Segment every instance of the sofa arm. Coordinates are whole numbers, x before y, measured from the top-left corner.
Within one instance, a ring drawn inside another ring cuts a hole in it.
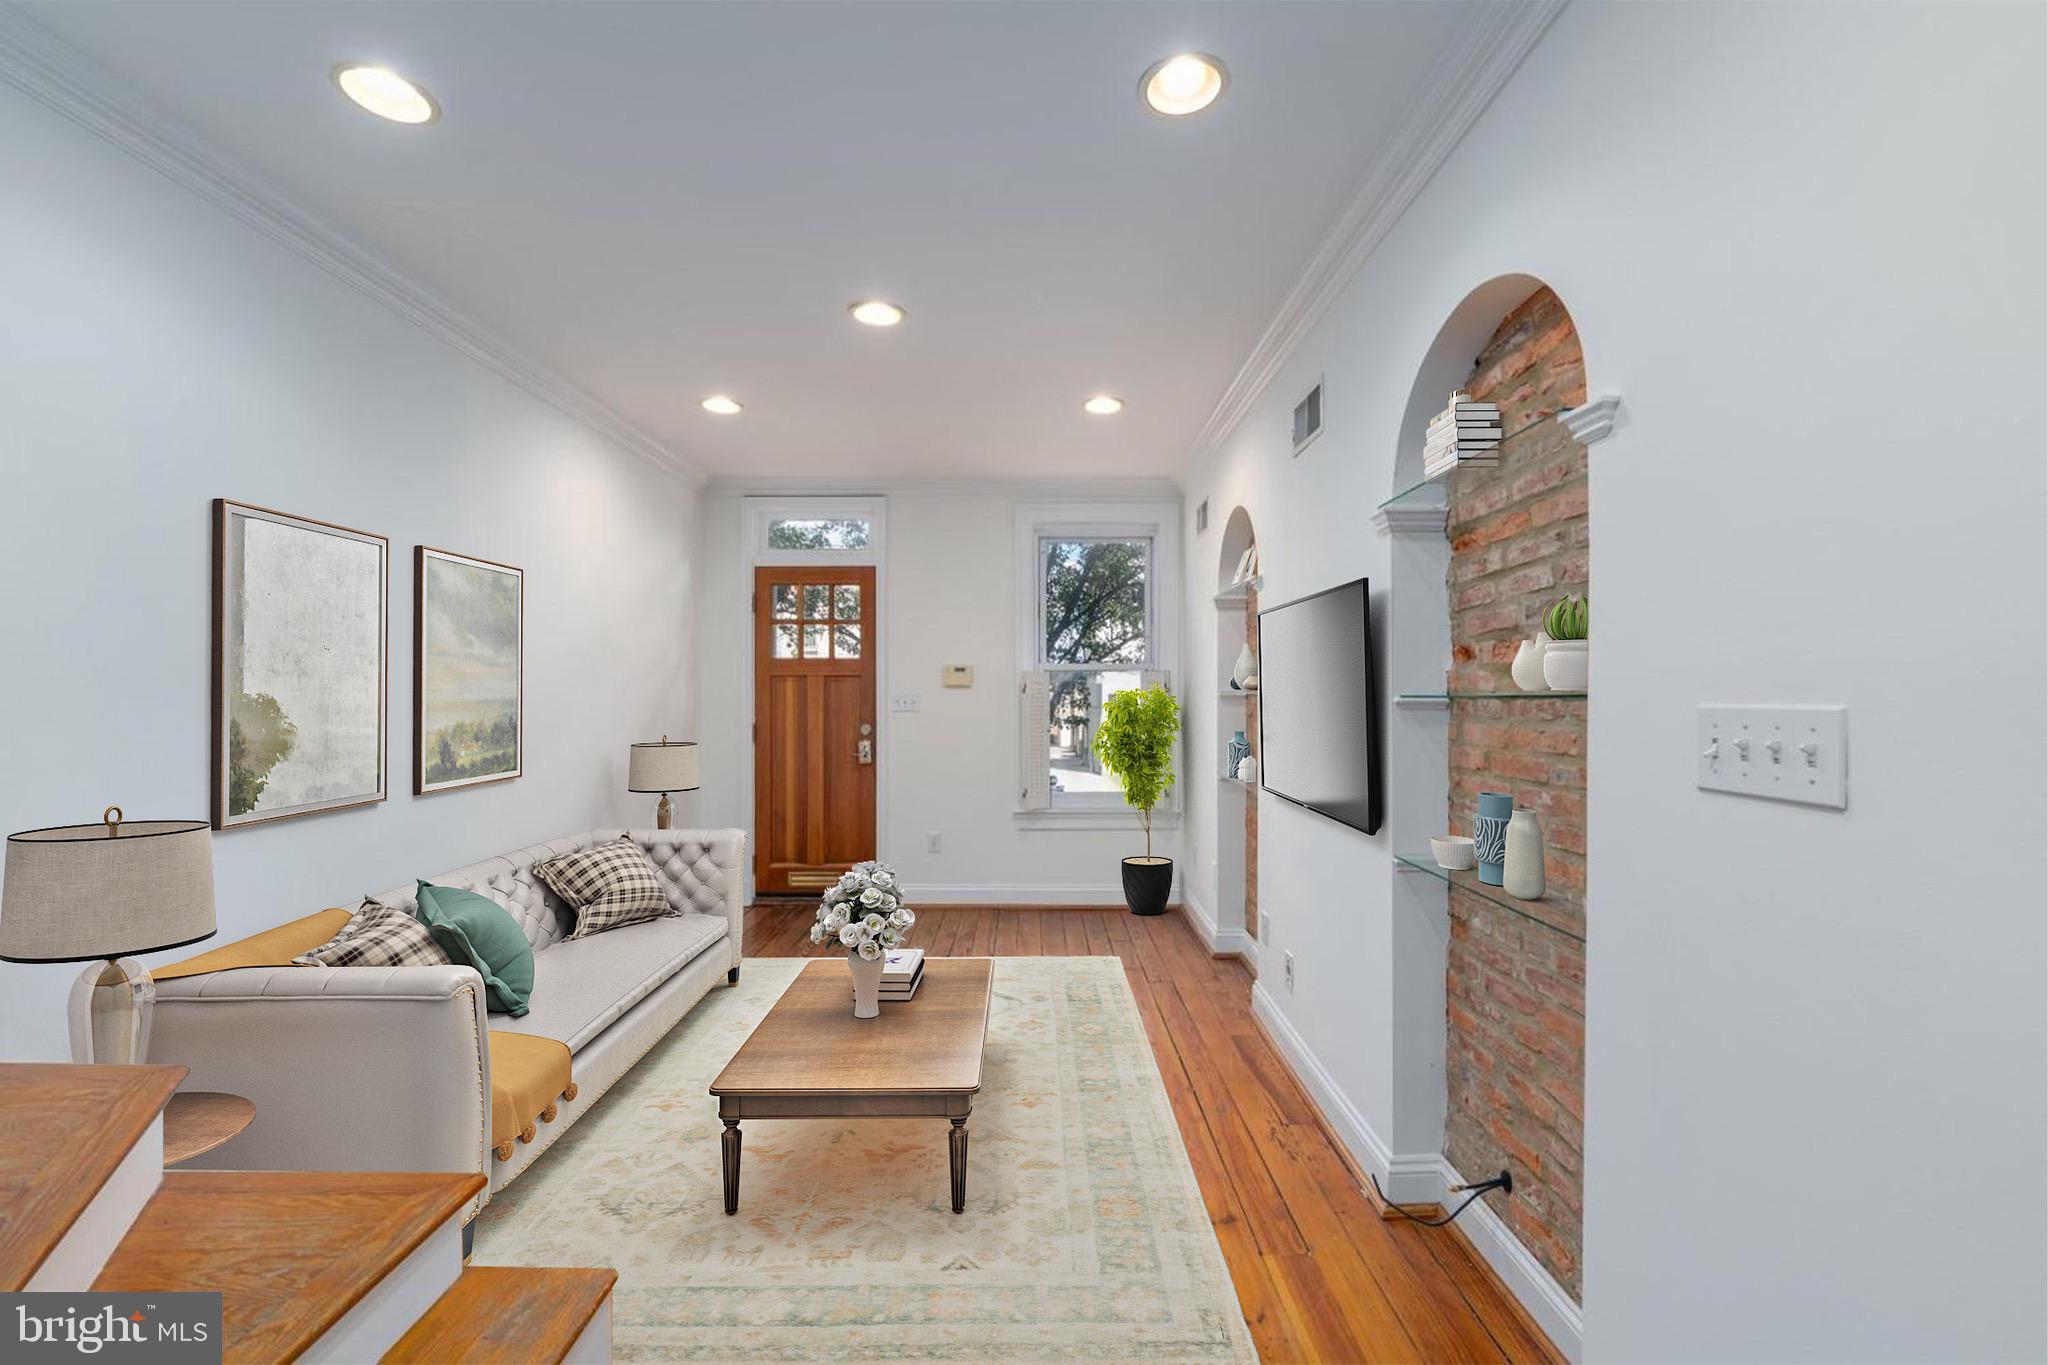
[[[736,828],[713,829],[638,829],[619,831],[647,849],[666,879],[679,886],[697,913],[725,915],[728,927],[729,968],[737,972],[743,955],[745,920],[746,831]],[[688,861],[675,862],[679,854]]]
[[[250,1127],[232,1141],[187,1163],[187,1168],[467,1172],[488,1173],[490,1106],[489,1054],[481,977],[468,966],[244,968],[167,981],[158,985],[149,1046],[150,1061],[188,1066],[187,1089],[230,1092],[251,1099],[257,1111]]]

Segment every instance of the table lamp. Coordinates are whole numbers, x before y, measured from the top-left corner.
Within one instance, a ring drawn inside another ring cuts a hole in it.
[[[108,807],[100,824],[39,829],[10,834],[6,843],[4,887],[0,887],[0,960],[27,963],[92,962],[71,991],[69,1011],[72,1060],[84,1064],[139,1064],[146,1061],[154,986],[135,955],[183,946],[212,936],[217,931],[210,824],[206,821],[166,820],[124,822],[120,807]]]
[[[656,807],[656,829],[672,828],[673,808],[669,792],[698,790],[699,784],[699,766],[697,744],[687,741],[670,741],[665,734],[659,742],[639,742],[631,745],[629,769],[629,790],[638,793],[661,793],[661,798]]]

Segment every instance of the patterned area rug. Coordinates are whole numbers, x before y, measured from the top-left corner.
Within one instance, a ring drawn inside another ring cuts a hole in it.
[[[972,1114],[967,1211],[951,1213],[944,1120],[760,1121],[746,1124],[740,1214],[722,1214],[718,1117],[707,1086],[802,966],[799,959],[748,959],[738,989],[717,988],[562,1140],[487,1208],[477,1224],[476,1263],[615,1266],[615,1355],[624,1360],[807,1361],[1255,1361],[1255,1354],[1120,962],[1113,958],[997,958],[982,1093]]]

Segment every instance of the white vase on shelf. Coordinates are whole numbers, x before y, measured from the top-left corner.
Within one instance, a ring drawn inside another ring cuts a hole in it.
[[[1505,833],[1505,850],[1502,885],[1508,895],[1524,900],[1540,900],[1545,892],[1544,848],[1541,825],[1535,811],[1525,808],[1514,808]]]
[[[1256,755],[1247,754],[1238,764],[1235,775],[1238,780],[1249,785],[1256,785],[1258,778],[1258,761]]]
[[[1539,632],[1536,638],[1522,642],[1511,665],[1510,674],[1516,686],[1527,693],[1549,690],[1544,675],[1543,660],[1550,641],[1547,633]]]
[[[1242,646],[1232,671],[1232,681],[1234,686],[1241,690],[1247,690],[1256,686],[1258,663],[1248,643]]]

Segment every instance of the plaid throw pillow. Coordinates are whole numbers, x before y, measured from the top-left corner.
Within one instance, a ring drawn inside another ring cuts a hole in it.
[[[532,871],[577,911],[577,922],[571,940],[675,913],[670,908],[655,865],[644,849],[628,837],[622,838],[537,864]]]
[[[437,944],[424,925],[405,912],[367,899],[333,939],[293,959],[294,965],[321,966],[357,966],[444,965],[452,962],[448,954]]]

